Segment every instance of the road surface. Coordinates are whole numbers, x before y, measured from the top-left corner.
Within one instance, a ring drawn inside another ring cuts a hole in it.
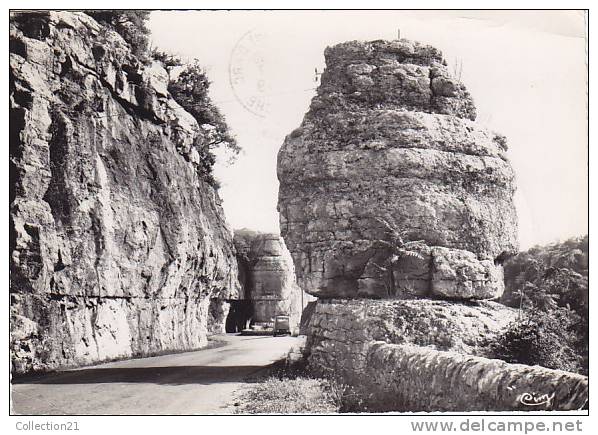
[[[214,414],[230,413],[233,392],[247,384],[247,379],[286,354],[301,339],[289,337],[252,336],[221,335],[214,338],[227,342],[225,346],[197,351],[121,361],[65,371],[34,378],[16,380],[12,386],[12,414],[64,415],[101,414]]]

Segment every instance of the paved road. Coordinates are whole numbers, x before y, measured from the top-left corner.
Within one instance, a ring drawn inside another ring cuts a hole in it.
[[[28,380],[18,380],[12,387],[12,413],[53,415],[66,414],[212,414],[230,413],[230,402],[234,391],[244,386],[246,379],[286,354],[291,347],[299,343],[300,338],[284,337],[222,335],[215,338],[228,342],[225,346],[205,350],[122,361],[65,371]]]

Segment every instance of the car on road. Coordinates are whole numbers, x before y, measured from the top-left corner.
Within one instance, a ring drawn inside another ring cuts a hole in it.
[[[273,336],[280,334],[291,334],[290,327],[290,323],[288,315],[277,315],[274,320]]]

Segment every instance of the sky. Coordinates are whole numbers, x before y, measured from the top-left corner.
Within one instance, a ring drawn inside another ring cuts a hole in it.
[[[519,219],[519,238],[522,251],[536,244],[544,244],[588,233],[587,136],[587,85],[585,25],[583,12],[573,11],[158,11],[152,13],[149,24],[153,46],[186,59],[199,59],[212,82],[210,94],[223,113],[243,152],[232,166],[226,153],[221,153],[214,172],[221,183],[220,193],[227,219],[234,229],[249,228],[261,231],[278,231],[276,157],[286,135],[299,126],[315,92],[315,69],[321,72],[325,66],[323,52],[326,47],[348,40],[396,39],[399,28],[401,37],[432,45],[442,50],[450,68],[461,71],[461,79],[474,98],[480,123],[508,137],[508,155],[517,177],[516,205]]]

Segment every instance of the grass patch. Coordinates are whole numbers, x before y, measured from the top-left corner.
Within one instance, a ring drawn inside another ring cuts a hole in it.
[[[343,384],[336,379],[315,376],[311,373],[305,357],[290,353],[285,358],[273,364],[267,372],[254,380],[250,387],[242,392],[235,403],[234,414],[326,414],[352,412],[363,412],[367,411],[359,395],[350,387]]]
[[[278,414],[337,413],[339,408],[325,380],[313,378],[313,379],[301,377],[293,379],[282,379],[272,376],[251,386],[240,398],[239,406],[235,408],[235,414]]]

